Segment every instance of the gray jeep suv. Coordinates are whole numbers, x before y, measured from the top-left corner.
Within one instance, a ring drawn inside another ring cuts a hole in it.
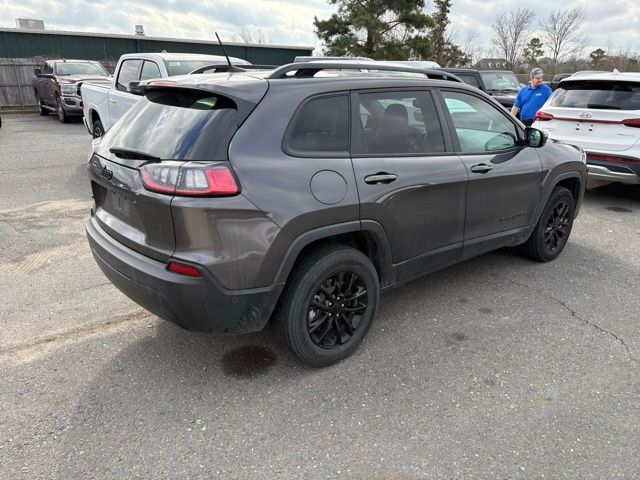
[[[584,193],[586,178],[585,153],[578,147],[548,140],[541,131],[524,127],[489,96],[444,72],[379,66],[375,67],[326,63],[290,64],[270,72],[225,73],[147,83],[145,97],[95,144],[88,165],[94,203],[86,228],[92,252],[102,271],[116,287],[148,310],[189,330],[237,333],[261,330],[271,318],[276,332],[300,360],[314,366],[330,365],[350,355],[365,337],[375,314],[381,291],[499,247],[521,245],[528,256],[541,262],[555,259],[566,243]]]

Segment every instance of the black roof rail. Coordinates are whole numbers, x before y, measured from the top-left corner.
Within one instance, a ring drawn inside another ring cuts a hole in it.
[[[397,65],[379,64],[375,62],[331,61],[325,62],[321,61],[315,62],[305,62],[293,63],[281,66],[265,77],[267,79],[304,78],[310,78],[320,71],[327,70],[360,70],[383,71],[422,74],[431,79],[446,80],[458,82],[462,82],[459,78],[452,74],[441,70],[420,68]],[[291,72],[296,72],[293,76],[286,75]]]
[[[212,73],[223,72],[228,72],[230,67],[226,64],[219,63],[203,66],[188,73],[191,74],[198,74],[203,73],[206,71],[212,70]],[[234,72],[243,72],[249,70],[255,69],[270,70],[277,68],[277,65],[254,65],[256,64],[244,65],[245,64],[240,65],[234,64],[233,69]]]

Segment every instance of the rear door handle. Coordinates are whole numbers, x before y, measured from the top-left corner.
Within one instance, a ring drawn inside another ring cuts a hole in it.
[[[370,184],[387,184],[392,182],[397,179],[397,174],[391,174],[384,172],[380,172],[376,174],[369,175],[364,178],[365,183]]]
[[[479,173],[484,174],[492,170],[493,166],[482,163],[472,166],[470,170],[474,173]]]

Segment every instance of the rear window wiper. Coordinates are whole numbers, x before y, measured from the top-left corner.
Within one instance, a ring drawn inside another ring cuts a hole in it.
[[[122,159],[141,160],[152,161],[157,162],[161,161],[161,158],[150,154],[133,149],[121,147],[112,147],[108,150],[117,157]]]
[[[616,106],[611,105],[599,104],[587,104],[587,108],[600,109],[602,109],[621,110],[621,108]]]

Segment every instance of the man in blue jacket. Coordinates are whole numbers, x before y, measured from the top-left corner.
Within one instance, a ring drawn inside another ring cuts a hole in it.
[[[515,117],[520,112],[520,119],[526,126],[530,126],[533,122],[536,114],[546,101],[552,95],[552,90],[547,85],[543,84],[543,71],[539,68],[534,68],[530,74],[530,83],[519,91],[511,111]]]

